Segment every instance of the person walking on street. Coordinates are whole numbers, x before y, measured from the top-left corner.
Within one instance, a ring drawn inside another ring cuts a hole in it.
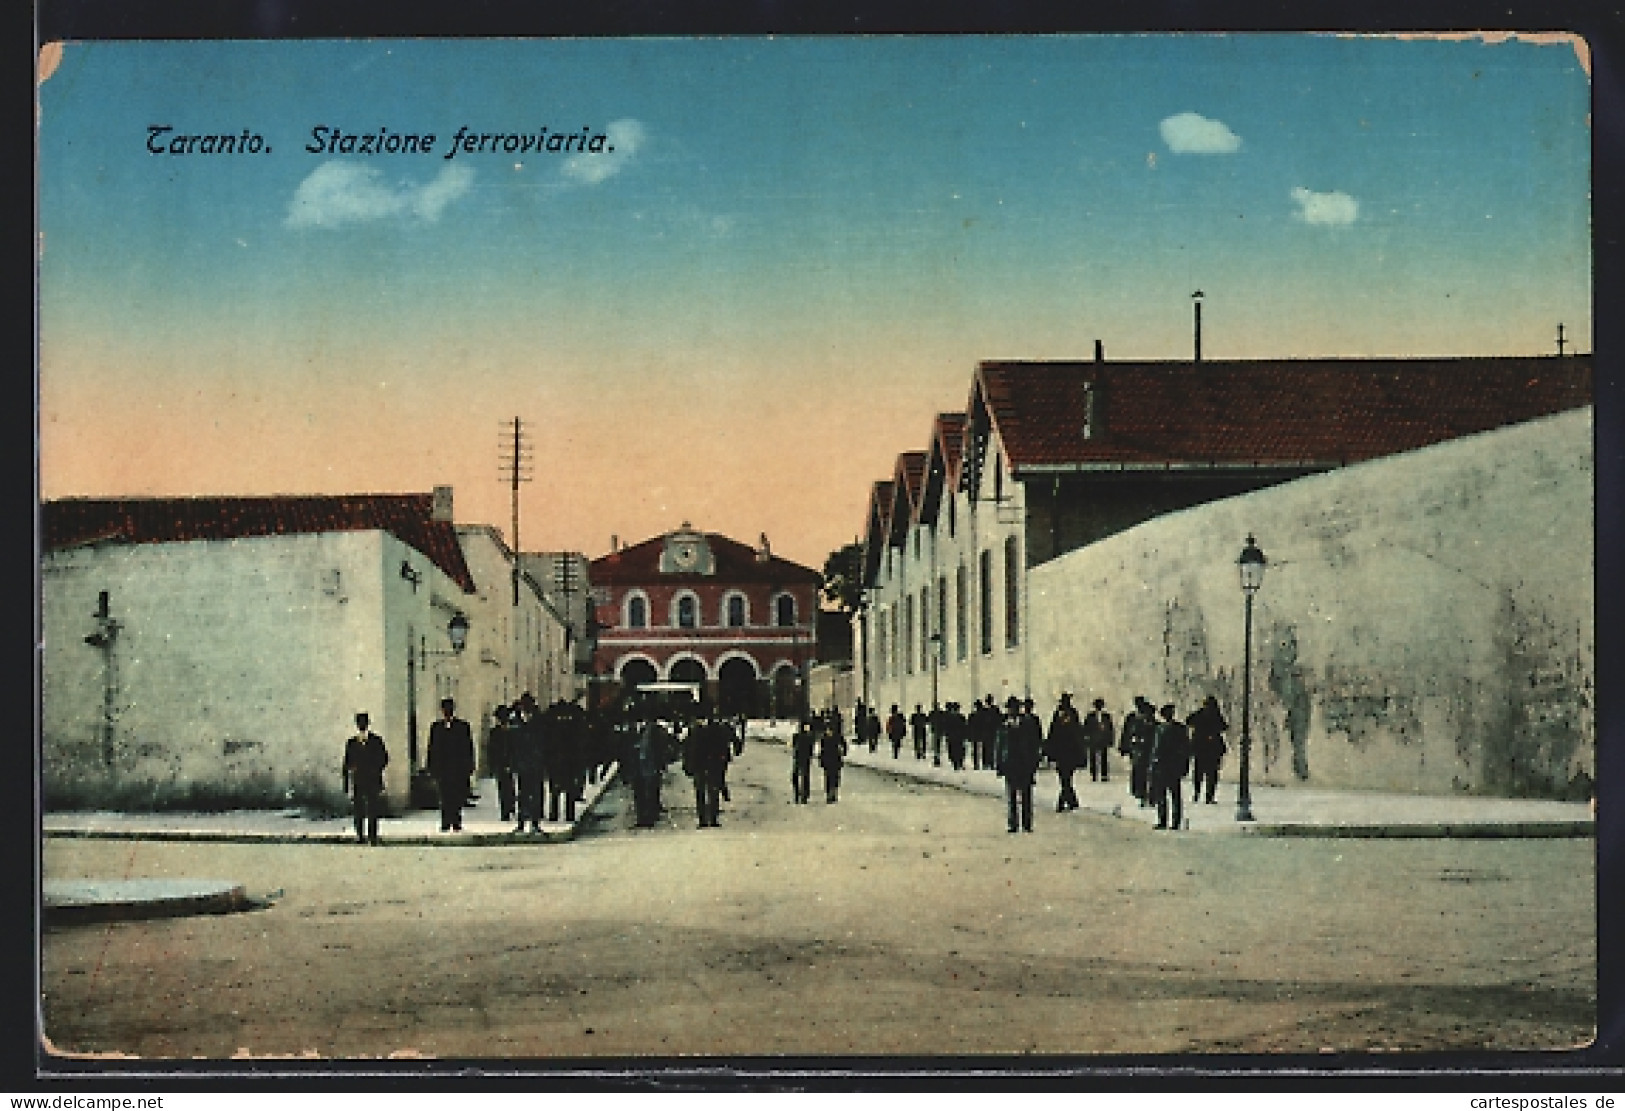
[[[462,831],[462,808],[465,803],[475,762],[471,731],[468,722],[456,717],[454,700],[448,697],[441,700],[442,718],[431,725],[427,751],[427,768],[437,785],[440,803],[442,833]]]
[[[512,756],[512,734],[510,726],[510,709],[500,704],[494,711],[493,722],[487,735],[486,752],[486,762],[496,784],[501,820],[505,822],[513,820],[516,797],[515,775]]]
[[[1200,708],[1186,720],[1191,736],[1191,744],[1194,766],[1193,803],[1202,801],[1205,786],[1205,801],[1209,804],[1215,803],[1216,786],[1223,757],[1228,749],[1222,735],[1228,726],[1214,696],[1208,695]]]
[[[964,768],[968,735],[968,719],[957,702],[948,702],[943,720],[947,736],[947,745],[949,760],[953,770],[960,771]]]
[[[1118,749],[1130,762],[1130,793],[1138,800],[1141,807],[1149,807],[1152,801],[1149,777],[1149,756],[1156,729],[1155,710],[1144,696],[1135,696],[1135,709],[1125,717]]]
[[[1079,809],[1079,803],[1072,781],[1075,772],[1083,758],[1083,729],[1069,692],[1063,692],[1051,720],[1045,747],[1046,754],[1056,767],[1060,788],[1056,808],[1057,813]]]
[[[1033,832],[1033,788],[1040,757],[1038,745],[1033,742],[1030,730],[1025,726],[1020,700],[1011,695],[1006,704],[1006,713],[996,734],[994,748],[995,773],[1005,780],[1008,832],[1015,833],[1021,830]]]
[[[516,818],[518,823],[513,833],[524,833],[527,821],[533,833],[539,833],[543,810],[543,787],[546,759],[542,734],[543,725],[535,699],[526,691],[510,715],[512,760],[517,780]]]
[[[1163,705],[1161,712],[1163,720],[1157,725],[1149,761],[1152,793],[1157,809],[1158,821],[1155,828],[1174,830],[1182,829],[1182,780],[1189,770],[1190,758],[1190,744],[1186,726],[1176,718],[1174,704]]]
[[[907,733],[907,725],[898,705],[893,703],[888,718],[886,728],[887,735],[892,747],[892,754],[894,759],[899,758],[902,743]]]
[[[813,760],[816,741],[811,721],[803,717],[792,739],[792,787],[795,804],[807,804],[810,800],[810,771]]]
[[[691,777],[695,793],[698,829],[719,826],[720,789],[730,756],[733,737],[733,729],[707,709],[701,713],[689,730],[683,744],[682,765],[684,772]]]
[[[1104,699],[1096,698],[1093,702],[1093,710],[1083,719],[1082,732],[1091,781],[1108,782],[1109,778],[1108,756],[1114,737],[1114,725],[1111,714],[1106,711]]]
[[[819,761],[822,766],[825,786],[826,802],[830,804],[837,802],[841,775],[847,748],[846,743],[837,729],[827,727],[822,736],[819,753]]]
[[[866,731],[869,750],[872,754],[877,750],[879,739],[881,735],[881,723],[877,712],[874,707],[870,707],[867,713],[866,722]]]
[[[344,790],[352,795],[354,826],[358,842],[379,845],[379,823],[384,785],[383,774],[389,760],[387,749],[382,738],[370,731],[368,714],[362,712],[355,715],[356,734],[347,739],[341,773],[341,781]]]
[[[989,694],[985,700],[978,698],[968,720],[972,766],[978,770],[992,770],[994,761],[994,740],[1001,718],[992,698]]]
[[[672,736],[651,710],[645,716],[638,724],[634,749],[635,759],[632,771],[635,787],[635,824],[640,828],[653,828],[657,822],[661,809],[660,791]]]
[[[909,718],[915,758],[919,760],[925,759],[927,744],[927,732],[929,720],[921,705],[917,703],[914,711]]]

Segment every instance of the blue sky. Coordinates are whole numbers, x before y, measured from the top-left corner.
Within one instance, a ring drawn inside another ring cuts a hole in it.
[[[886,475],[896,452],[922,446],[932,412],[958,406],[979,358],[1090,356],[1096,337],[1117,358],[1188,358],[1191,291],[1202,288],[1207,357],[1546,353],[1558,322],[1590,349],[1588,77],[1572,45],[1263,35],[1010,38],[139,43],[70,44],[40,93],[42,487],[47,495],[420,489],[453,482],[466,520],[506,519],[495,471],[496,423],[517,413],[536,423],[546,469],[526,492],[527,540],[602,552],[610,535],[647,536],[684,520],[749,538],[767,529],[779,550],[810,563],[857,530],[869,481]],[[478,132],[606,134],[615,154],[443,154],[460,125]],[[314,126],[437,135],[435,154],[336,158],[304,151]],[[271,154],[153,156],[145,141],[154,123],[185,133],[259,133]],[[327,450],[337,440],[371,445],[352,460]]]

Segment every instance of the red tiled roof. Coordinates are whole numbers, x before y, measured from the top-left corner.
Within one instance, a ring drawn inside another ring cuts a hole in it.
[[[943,487],[951,489],[957,486],[967,418],[965,412],[947,412],[937,414],[933,421],[921,496],[914,508],[914,520],[919,521],[934,520]]]
[[[983,362],[972,389],[981,392],[1013,469],[1071,465],[1252,464],[1345,463],[1384,456],[1591,404],[1592,364],[1588,356],[1519,358],[1222,361],[1145,363],[1101,362]],[[1096,435],[1084,439],[1086,383],[1093,385]]]
[[[659,569],[660,557],[665,545],[665,535],[654,537],[593,560],[590,565],[590,580],[594,585],[641,584],[656,582],[711,581],[731,583],[822,583],[822,578],[818,571],[771,554],[766,561],[757,560],[757,549],[717,533],[702,533],[706,538],[714,558],[714,574],[672,572],[663,574]]]
[[[72,498],[46,502],[42,507],[43,547],[48,551],[97,542],[139,544],[352,531],[384,530],[424,555],[469,593],[476,589],[452,523],[431,520],[432,494],[365,494],[332,496],[204,497],[97,499]]]
[[[943,457],[947,480],[950,485],[956,482],[963,449],[963,436],[967,418],[965,412],[939,413],[934,430],[934,440]]]
[[[889,481],[874,481],[871,490],[871,496],[864,534],[864,580],[866,584],[871,583],[878,566],[881,552],[885,546],[890,522],[890,514],[894,496],[893,482]]]
[[[892,482],[893,498],[888,516],[888,530],[890,541],[895,544],[902,543],[906,528],[912,522],[923,491],[927,451],[908,451],[897,455]]]

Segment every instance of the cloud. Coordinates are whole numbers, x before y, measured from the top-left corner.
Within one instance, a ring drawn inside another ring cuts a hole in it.
[[[392,185],[384,181],[379,169],[351,161],[333,160],[321,164],[300,183],[293,196],[284,222],[288,228],[337,227],[350,223],[390,218],[413,218],[434,223],[445,208],[470,190],[474,175],[469,166],[446,165],[435,179],[421,186],[408,183]]]
[[[1358,214],[1358,201],[1348,194],[1336,191],[1324,193],[1315,193],[1301,186],[1291,189],[1291,198],[1299,206],[1294,218],[1313,225],[1345,226],[1354,223]]]
[[[1241,149],[1242,141],[1224,122],[1208,119],[1191,111],[1171,116],[1161,121],[1159,128],[1163,140],[1172,152],[1178,154],[1231,154]]]
[[[573,155],[564,163],[561,172],[568,178],[579,184],[595,185],[618,173],[634,156],[643,144],[646,130],[638,120],[628,118],[612,122],[604,129],[608,140],[603,153],[581,153]]]

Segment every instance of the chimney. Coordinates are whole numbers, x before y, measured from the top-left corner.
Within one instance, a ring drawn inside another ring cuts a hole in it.
[[[769,541],[766,532],[760,533],[759,548],[756,554],[756,560],[763,563],[768,562],[771,557],[771,553]]]
[[[432,497],[431,520],[436,522],[453,523],[453,486],[434,486]]]
[[[619,551],[620,549],[618,534],[612,534],[610,544],[610,551],[612,554]]]
[[[1094,340],[1094,359],[1096,363],[1101,363],[1105,361],[1104,347],[1103,342],[1099,339]]]
[[[1201,290],[1197,290],[1192,295],[1194,311],[1194,362],[1202,362],[1201,300],[1204,295]]]

